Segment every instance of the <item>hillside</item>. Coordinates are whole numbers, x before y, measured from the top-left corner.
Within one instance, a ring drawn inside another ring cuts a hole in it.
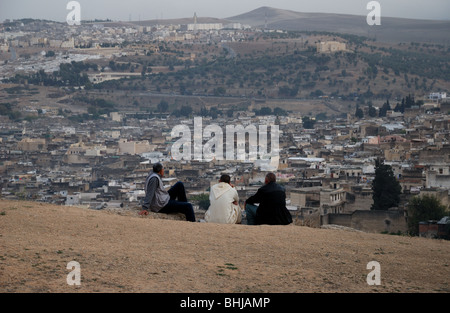
[[[186,17],[188,18],[170,19],[149,20],[141,21],[136,21],[130,23],[141,26],[167,25],[185,25],[194,23],[194,21],[193,17]],[[197,22],[200,23],[220,23],[225,24],[230,23],[230,21],[222,19],[210,17],[198,17]]]
[[[275,227],[265,226],[251,227],[244,225],[223,225],[139,218],[136,211],[125,214],[28,202],[0,201],[0,293],[33,292],[141,292],[160,293],[173,292],[206,293],[278,292],[297,293],[314,292],[363,293],[412,292],[417,293],[450,291],[450,243],[445,241],[328,229],[315,229],[297,226]],[[79,261],[81,268],[81,287],[67,285],[66,278],[70,271],[65,268],[70,261]],[[369,286],[365,279],[370,272],[366,267],[372,260],[381,264],[381,286]]]
[[[450,28],[450,21],[421,20],[413,19],[382,17],[382,25],[374,27],[369,26],[366,21],[366,16],[339,14],[313,13],[304,13],[267,7],[262,7],[252,11],[237,16],[226,18],[235,22],[239,22],[253,26],[264,27],[267,20],[267,27],[270,29],[279,29],[293,31],[319,31],[343,33],[375,38],[379,41],[386,42],[421,42],[443,44],[448,43],[448,31]]]

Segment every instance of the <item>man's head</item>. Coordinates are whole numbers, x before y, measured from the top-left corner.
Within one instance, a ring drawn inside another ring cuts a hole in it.
[[[230,184],[231,180],[230,176],[226,174],[222,174],[224,175],[221,175],[219,182],[221,182],[225,183]]]
[[[276,182],[276,175],[273,173],[268,173],[265,178],[265,184],[268,184],[272,182]]]
[[[162,164],[161,163],[157,163],[153,165],[153,172],[159,174],[161,175],[159,176],[163,176],[164,174],[164,168]]]

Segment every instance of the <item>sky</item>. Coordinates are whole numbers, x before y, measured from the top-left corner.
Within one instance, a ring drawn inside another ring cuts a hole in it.
[[[224,18],[242,14],[262,6],[266,6],[300,12],[336,13],[362,15],[366,16],[370,12],[366,5],[372,0],[239,0],[110,0],[78,0],[81,6],[81,20],[108,19],[116,21],[128,21],[130,18],[135,21],[140,20],[192,17],[196,11],[198,17],[211,17]],[[17,19],[24,18],[45,19],[57,21],[65,21],[70,10],[65,9],[70,0],[0,0],[0,22],[6,19]],[[381,16],[424,19],[450,20],[450,0],[378,0],[381,6]]]

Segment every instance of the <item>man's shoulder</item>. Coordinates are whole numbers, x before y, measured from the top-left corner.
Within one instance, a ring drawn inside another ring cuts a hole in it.
[[[151,174],[149,175],[148,175],[147,179],[148,183],[153,182],[154,182],[158,183],[159,181],[159,177],[156,175]]]
[[[262,192],[263,191],[285,191],[285,188],[281,185],[274,182],[275,183],[271,183],[267,184],[260,188]]]

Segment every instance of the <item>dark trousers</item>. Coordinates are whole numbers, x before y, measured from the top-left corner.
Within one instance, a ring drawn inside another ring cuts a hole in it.
[[[179,182],[172,186],[168,192],[170,196],[169,202],[164,208],[160,210],[160,213],[170,214],[175,213],[181,213],[185,215],[187,221],[194,222],[196,221],[194,212],[193,207],[190,203],[187,202],[187,199],[184,184],[181,182]]]
[[[245,210],[246,212],[247,221],[247,225],[256,225],[256,214],[258,207],[258,206],[251,204],[246,204]]]

